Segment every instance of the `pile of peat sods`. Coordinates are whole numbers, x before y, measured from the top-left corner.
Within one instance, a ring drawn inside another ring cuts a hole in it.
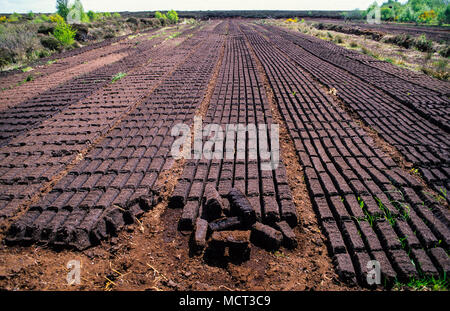
[[[248,198],[238,188],[232,188],[226,196],[222,197],[212,184],[207,184],[198,212],[190,207],[191,201],[187,201],[184,207],[182,216],[179,222],[179,231],[192,231],[190,243],[191,253],[199,256],[203,254],[205,261],[217,264],[231,262],[239,264],[250,259],[250,243],[269,251],[276,251],[282,246],[290,249],[297,248],[297,243],[293,229],[297,224],[297,222],[286,220],[271,222],[269,218],[264,221],[258,216]],[[190,215],[193,211],[196,215]]]

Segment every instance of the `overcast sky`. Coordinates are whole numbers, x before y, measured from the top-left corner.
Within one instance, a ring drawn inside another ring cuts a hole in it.
[[[86,11],[90,10],[97,11],[143,11],[166,10],[172,9],[179,10],[349,10],[357,8],[361,9],[365,9],[375,0],[270,0],[177,0],[125,0],[120,1],[110,0],[81,0]],[[34,12],[54,12],[56,0],[0,0],[0,12],[5,13],[13,13],[11,12],[25,13],[31,10]],[[383,0],[376,1],[381,4]],[[402,3],[407,0],[401,0]]]

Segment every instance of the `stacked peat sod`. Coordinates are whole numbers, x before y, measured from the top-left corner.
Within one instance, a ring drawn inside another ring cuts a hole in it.
[[[250,242],[269,251],[274,251],[283,246],[287,248],[297,248],[297,242],[292,228],[286,221],[274,222],[266,219],[266,225],[256,213],[248,198],[238,189],[233,188],[223,199],[213,185],[207,184],[205,190],[199,211],[196,211],[194,202],[189,201],[184,205],[183,214],[179,223],[179,231],[193,230],[191,245],[193,252],[197,255],[205,254],[205,260],[213,259],[221,261],[242,262],[250,259]]]

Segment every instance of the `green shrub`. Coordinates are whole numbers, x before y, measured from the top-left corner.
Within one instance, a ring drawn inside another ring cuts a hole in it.
[[[43,14],[39,16],[41,20],[42,20],[46,22],[50,22],[50,19],[47,15]]]
[[[91,10],[87,12],[87,15],[92,23],[94,21],[98,18],[98,14]]]
[[[15,12],[10,16],[9,15],[8,22],[17,22],[21,19],[21,15]]]
[[[157,11],[155,13],[155,18],[160,19],[164,17],[162,16],[164,16],[161,12]]]
[[[75,40],[74,41],[75,34],[76,36],[76,31],[72,29],[71,25],[68,24],[64,22],[59,22],[55,28],[55,29],[53,33],[54,37],[64,46],[69,46],[73,44]]]
[[[178,19],[178,15],[176,11],[172,10],[169,10],[167,14],[167,18],[173,23],[177,23],[179,18]]]
[[[114,16],[112,17],[117,19],[121,18],[121,15],[119,13],[115,12],[115,14],[114,12],[112,16]]]
[[[49,16],[50,21],[54,23],[64,22],[65,21],[63,17],[58,14],[54,14]]]

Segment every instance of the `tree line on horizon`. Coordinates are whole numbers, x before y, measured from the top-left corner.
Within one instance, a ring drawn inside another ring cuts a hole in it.
[[[379,7],[376,1],[365,10],[361,10],[357,9],[353,11],[343,13],[344,18],[351,19],[365,19],[369,13],[373,11],[375,8],[380,7],[381,13],[381,18],[383,21],[400,22],[411,22],[419,24],[438,24],[436,25],[450,24],[450,5],[448,0],[409,0],[403,4],[396,0],[389,0],[380,6]]]

